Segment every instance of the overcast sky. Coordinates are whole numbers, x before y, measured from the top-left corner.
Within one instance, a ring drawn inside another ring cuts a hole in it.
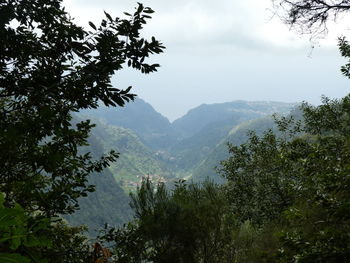
[[[160,63],[161,67],[157,73],[145,75],[127,68],[117,73],[113,80],[113,84],[120,88],[125,88],[132,84],[135,93],[148,102],[158,111],[171,120],[175,119],[183,115],[190,109],[204,103],[216,103],[237,100],[260,100],[294,102],[307,101],[318,105],[322,94],[332,98],[341,97],[349,93],[350,81],[341,75],[340,66],[346,62],[341,58],[337,49],[337,36],[350,35],[344,21],[339,21],[339,25],[331,25],[328,36],[312,49],[308,36],[299,36],[273,16],[271,0],[172,0],[139,0],[146,6],[150,7],[156,11],[144,30],[145,36],[154,36],[163,42],[166,47],[165,53],[153,58],[152,62]],[[103,9],[113,16],[123,16],[124,10],[131,13],[136,5],[136,1],[124,0],[64,0],[68,12],[75,18],[76,23],[87,27],[88,20],[97,23],[103,18]]]

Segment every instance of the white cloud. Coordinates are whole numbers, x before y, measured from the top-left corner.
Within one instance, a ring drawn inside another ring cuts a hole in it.
[[[178,0],[174,1],[156,0],[143,0],[144,5],[153,8],[156,12],[153,16],[153,18],[146,27],[145,32],[148,35],[156,35],[165,42],[168,46],[189,45],[199,46],[212,45],[230,45],[245,48],[287,48],[292,49],[304,47],[310,45],[308,36],[301,36],[294,32],[289,30],[287,26],[281,23],[277,17],[273,17],[272,5],[271,0]],[[68,9],[80,24],[87,25],[87,21],[91,20],[97,23],[103,16],[103,9],[115,16],[120,16],[125,11],[131,12],[138,3],[128,0],[102,0],[98,1],[94,0],[65,0],[64,2]],[[326,40],[321,40],[320,43],[327,46],[334,46],[336,42],[337,36],[344,32],[344,27],[334,24],[330,26],[330,34]]]
[[[167,48],[164,54],[155,58],[162,66],[159,73],[145,76],[129,70],[118,72],[113,82],[123,88],[130,85],[136,86],[135,92],[145,99],[167,116],[173,119],[183,114],[190,108],[202,103],[224,102],[237,99],[294,101],[307,100],[317,102],[321,94],[340,97],[348,92],[347,80],[341,77],[339,71],[340,61],[336,46],[336,38],[343,32],[345,27],[330,25],[330,36],[325,40],[320,41],[321,46],[313,54],[313,59],[308,58],[310,43],[307,36],[300,36],[281,23],[277,17],[272,18],[271,5],[271,0],[175,0],[171,1],[161,0],[141,0],[145,6],[149,6],[156,11],[152,20],[145,26],[144,35],[154,35],[163,42]],[[65,0],[64,4],[79,24],[87,26],[87,21],[97,22],[103,18],[103,9],[113,16],[121,16],[124,11],[131,12],[136,5],[136,1],[124,0]]]
[[[276,21],[270,21],[271,12],[267,10],[271,5],[270,0],[219,0],[215,1],[209,0],[178,0],[174,1],[154,0],[144,1],[144,5],[150,6],[157,11],[152,19],[146,29],[147,34],[155,34],[161,39],[169,45],[183,45],[194,44],[195,46],[216,45],[230,45],[244,47],[253,47],[257,48],[259,43],[264,47],[267,43],[278,46],[293,46],[297,41],[299,45],[304,42],[288,31],[287,27]],[[131,11],[136,4],[129,1],[114,1],[106,0],[97,2],[88,0],[66,0],[65,4],[79,23],[86,25],[88,20],[97,21],[102,18],[104,9],[116,16],[122,14],[122,11]],[[251,45],[253,41],[255,44]]]

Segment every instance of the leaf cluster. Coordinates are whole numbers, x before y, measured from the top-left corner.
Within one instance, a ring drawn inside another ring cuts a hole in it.
[[[303,125],[297,124],[297,128],[285,128],[294,124],[287,118],[279,120],[280,132],[279,136],[268,130],[261,138],[252,133],[247,143],[239,146],[229,145],[231,157],[221,163],[221,173],[228,181],[225,189],[236,217],[243,225],[248,219],[258,230],[256,240],[269,228],[270,238],[278,237],[278,242],[274,244],[272,251],[266,254],[278,262],[346,262],[350,252],[349,245],[349,211],[348,207],[349,193],[350,144],[349,130],[350,102],[349,95],[339,100],[331,100],[324,98],[322,105],[316,107],[305,103],[301,107],[303,114]],[[260,239],[256,248],[248,246],[248,251],[255,251],[255,256],[269,250]],[[287,140],[283,132],[295,131],[294,135]],[[271,230],[271,225],[278,226]]]
[[[5,263],[16,262],[21,262],[25,263],[34,262],[42,263],[47,262],[43,257],[38,248],[52,247],[52,242],[47,236],[51,228],[49,219],[47,218],[29,216],[25,210],[17,203],[13,208],[8,208],[4,206],[5,199],[3,194],[0,192],[0,260]]]
[[[133,194],[131,205],[135,213],[135,221],[122,229],[109,231],[103,238],[115,242],[115,262],[139,262],[143,260],[155,262],[230,262],[231,252],[227,249],[232,241],[233,233],[230,229],[236,224],[228,212],[228,207],[225,196],[218,186],[207,181],[202,185],[188,184],[183,181],[177,183],[171,193],[166,189],[164,184],[160,184],[156,187],[147,179],[142,184],[137,193]]]
[[[82,148],[88,145],[89,131],[95,126],[88,120],[79,121],[73,118],[73,114],[83,109],[96,108],[102,103],[107,106],[121,106],[134,99],[136,95],[131,93],[131,87],[124,89],[111,86],[111,78],[114,73],[128,65],[144,73],[150,73],[157,70],[159,64],[148,64],[146,60],[151,55],[163,52],[164,48],[160,42],[153,37],[149,40],[142,38],[140,32],[153,10],[138,3],[134,13],[125,19],[114,18],[106,12],[99,26],[89,23],[92,30],[89,31],[75,24],[62,5],[62,0],[1,0],[0,5],[0,182],[1,203],[0,210],[0,251],[3,257],[1,261],[14,259],[23,262],[41,262],[39,257],[30,253],[32,247],[43,258],[43,262],[87,262],[88,249],[85,244],[86,238],[80,235],[81,229],[67,226],[57,219],[60,215],[71,214],[79,208],[78,198],[83,197],[94,190],[94,186],[89,184],[89,175],[99,173],[117,159],[118,155],[114,150],[97,159]],[[46,231],[51,230],[42,237],[42,231]]]
[[[1,23],[0,28],[0,120],[0,162],[2,166],[0,172],[0,190],[6,193],[6,204],[10,206],[15,200],[25,208],[34,211],[42,211],[49,216],[60,214],[71,213],[78,208],[77,198],[94,190],[93,186],[88,184],[87,176],[93,172],[100,172],[119,156],[113,151],[96,161],[89,153],[81,154],[77,148],[87,145],[87,138],[93,125],[88,120],[74,123],[72,119],[72,113],[87,108],[97,108],[99,100],[108,106],[122,106],[127,102],[134,99],[135,95],[130,93],[131,87],[123,90],[111,86],[111,76],[127,64],[144,73],[156,71],[158,64],[146,64],[145,59],[151,54],[161,53],[165,47],[153,37],[151,41],[146,40],[140,36],[140,32],[153,11],[139,3],[134,14],[127,19],[112,18],[110,14],[105,13],[105,18],[98,27],[91,23],[92,31],[87,31],[73,23],[72,19],[62,6],[60,0],[12,1],[1,1],[0,8]]]

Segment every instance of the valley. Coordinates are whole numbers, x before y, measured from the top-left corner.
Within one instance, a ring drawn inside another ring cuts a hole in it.
[[[92,118],[97,125],[93,132],[103,146],[106,152],[114,148],[120,155],[118,161],[110,167],[115,179],[127,192],[136,188],[142,177],[148,175],[152,178],[166,182],[178,179],[195,180],[202,180],[207,177],[215,181],[221,181],[213,168],[218,165],[220,160],[225,159],[226,143],[230,141],[235,144],[243,143],[248,130],[256,130],[260,133],[273,126],[271,115],[275,113],[282,114],[288,114],[295,104],[275,102],[253,102],[237,101],[207,105],[203,104],[191,110],[184,116],[171,123],[163,116],[154,110],[152,106],[141,99],[137,99],[122,108],[111,108],[101,107],[97,110],[85,112],[87,118]]]
[[[85,150],[97,158],[113,149],[119,153],[119,159],[101,174],[95,174],[91,176],[90,183],[96,186],[96,191],[80,200],[80,209],[74,214],[66,217],[69,222],[74,225],[86,224],[93,234],[102,224],[119,225],[125,223],[133,216],[129,204],[129,193],[135,191],[145,177],[149,178],[154,183],[163,182],[170,186],[180,179],[196,182],[208,179],[217,183],[223,183],[224,179],[216,172],[216,167],[228,157],[227,142],[237,145],[243,143],[247,138],[247,132],[252,130],[259,134],[275,126],[271,116],[275,113],[282,115],[288,114],[297,105],[292,103],[270,102],[257,102],[235,101],[226,103],[210,104],[203,104],[191,110],[184,116],[171,123],[148,103],[139,98],[122,108],[107,108],[102,106],[96,110],[84,111],[78,114],[80,119],[89,119],[97,125],[92,130],[89,142],[90,146]]]

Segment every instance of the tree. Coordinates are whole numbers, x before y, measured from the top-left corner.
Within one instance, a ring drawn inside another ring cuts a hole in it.
[[[307,33],[316,36],[327,33],[327,23],[331,20],[336,21],[341,13],[346,13],[350,11],[350,0],[272,0],[275,8],[277,12],[282,18],[285,23],[290,25],[294,27],[298,27],[302,33]]]
[[[164,48],[153,36],[150,41],[141,37],[140,32],[154,10],[139,4],[132,15],[125,12],[126,19],[114,18],[105,11],[105,17],[98,26],[90,22],[91,29],[88,31],[74,24],[72,19],[62,6],[62,0],[0,0],[0,7],[0,180],[0,192],[4,193],[4,207],[12,209],[19,205],[32,220],[37,221],[47,218],[51,223],[58,220],[57,215],[73,213],[78,207],[77,199],[94,190],[93,186],[88,184],[88,176],[92,173],[101,171],[117,158],[118,154],[113,151],[97,160],[93,159],[90,154],[80,150],[82,146],[86,146],[90,130],[94,126],[89,120],[77,122],[72,121],[72,114],[82,109],[97,108],[101,102],[108,106],[122,106],[137,95],[130,93],[131,87],[124,89],[112,87],[111,76],[126,65],[147,74],[156,71],[159,65],[145,62],[150,55],[161,53]],[[51,260],[58,253],[51,253]]]
[[[349,196],[350,152],[349,148],[350,136],[350,95],[338,100],[330,100],[325,98],[321,106],[315,107],[305,103],[301,107],[303,114],[303,125],[299,122],[293,122],[293,118],[283,118],[277,121],[281,135],[289,133],[289,136],[278,136],[268,131],[260,138],[252,134],[248,142],[240,146],[230,146],[231,157],[227,160],[222,162],[221,172],[228,180],[226,187],[231,206],[238,220],[242,222],[249,220],[263,233],[269,230],[271,239],[276,234],[279,238],[278,243],[269,255],[279,262],[346,262],[350,256],[349,219],[350,210],[348,204]],[[257,254],[269,249],[261,246],[263,242],[259,241],[256,247],[248,247],[248,252],[255,249]],[[259,233],[255,238],[259,240]]]
[[[261,262],[264,258],[269,262],[347,262],[350,256],[349,221],[349,175],[350,160],[349,156],[350,112],[350,94],[339,100],[323,99],[323,104],[317,107],[304,103],[301,108],[303,117],[302,122],[293,120],[293,117],[276,120],[279,127],[279,135],[268,130],[261,138],[252,133],[247,143],[239,146],[229,145],[230,158],[221,163],[221,174],[229,180],[226,186],[227,194],[236,217],[242,223],[246,220],[250,220],[258,230],[253,242],[246,246],[245,258],[250,262]],[[327,33],[327,24],[330,19],[336,19],[338,15],[350,10],[350,1],[274,0],[275,7],[284,12],[282,15],[284,22],[292,26],[299,26],[303,33],[310,33],[312,37]],[[348,41],[343,37],[338,40],[342,56],[349,61],[350,47]],[[350,77],[350,62],[340,68],[344,76]],[[261,237],[273,241],[267,246]]]
[[[300,29],[300,33],[311,34],[311,38],[324,35],[328,33],[327,23],[331,20],[336,21],[339,16],[343,13],[348,13],[350,10],[350,0],[272,0],[276,13],[280,15],[284,23],[288,24],[292,27]],[[339,37],[338,43],[341,55],[349,60],[350,48],[349,44],[345,37]],[[347,77],[350,77],[350,61],[341,68],[342,73]]]
[[[262,225],[263,223],[278,219],[283,211],[292,203],[292,194],[287,190],[289,182],[294,175],[293,167],[288,159],[285,157],[290,146],[288,142],[274,134],[272,130],[268,130],[260,139],[254,132],[250,133],[248,141],[242,145],[236,146],[229,143],[229,148],[230,158],[221,162],[219,172],[227,181],[225,188],[233,210],[238,220],[242,223],[248,220],[256,225]]]
[[[135,213],[135,220],[123,229],[116,230],[110,229],[103,238],[107,241],[114,241],[114,249],[116,256],[116,262],[142,262],[141,259],[152,262],[232,262],[234,253],[233,244],[235,221],[230,215],[224,193],[219,186],[209,182],[205,182],[201,185],[193,184],[188,184],[182,181],[178,182],[171,192],[167,190],[164,184],[160,184],[156,187],[147,179],[132,197],[131,205]]]
[[[110,82],[111,76],[126,64],[146,74],[157,70],[158,64],[149,65],[143,61],[151,54],[162,52],[163,46],[153,37],[151,43],[140,37],[140,31],[153,11],[139,3],[135,13],[127,19],[112,18],[107,12],[99,27],[90,22],[91,32],[75,25],[70,17],[61,5],[61,0],[7,1],[2,0],[0,4],[1,25],[0,30],[0,99],[0,124],[2,128],[0,134],[0,161],[2,165],[0,173],[0,191],[5,192],[8,205],[14,200],[26,208],[42,212],[49,215],[54,215],[74,212],[77,198],[94,189],[87,185],[86,177],[93,171],[100,171],[116,158],[118,154],[112,153],[97,161],[93,161],[89,154],[78,154],[78,147],[86,145],[86,140],[93,125],[87,120],[72,125],[72,112],[77,112],[81,109],[96,108],[100,100],[107,106],[123,106],[125,102],[132,100],[136,96],[130,93],[130,87],[124,90],[113,87]]]
[[[50,221],[46,218],[42,218],[38,220],[33,220],[19,204],[15,204],[11,209],[4,206],[4,196],[0,192],[0,241],[1,239],[0,248],[0,258],[1,262],[9,263],[12,262],[20,262],[27,263],[31,262],[31,259],[42,260],[41,253],[38,253],[38,248],[48,247],[52,246],[51,240],[47,238],[50,228]]]

